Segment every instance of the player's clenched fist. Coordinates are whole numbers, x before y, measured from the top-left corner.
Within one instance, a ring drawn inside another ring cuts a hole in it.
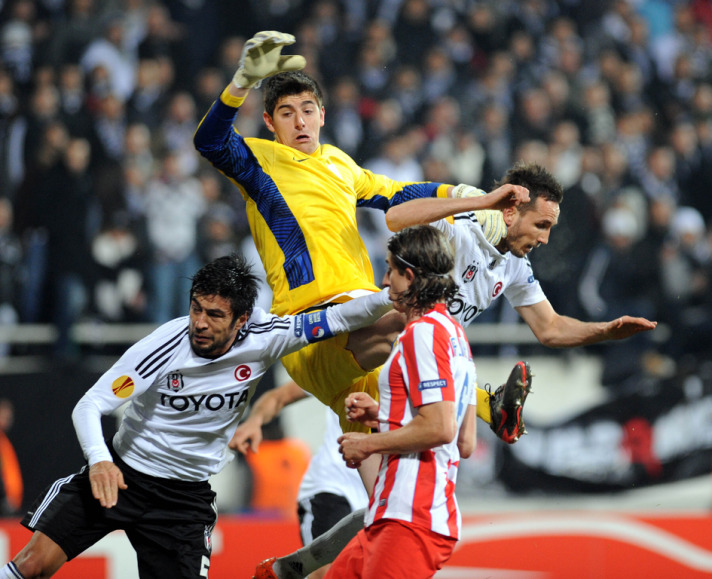
[[[246,89],[259,87],[263,79],[281,72],[300,70],[306,66],[306,59],[300,55],[280,55],[283,47],[295,43],[294,35],[273,31],[263,31],[258,33],[245,43],[241,57],[240,64],[233,78],[233,82],[237,87]]]

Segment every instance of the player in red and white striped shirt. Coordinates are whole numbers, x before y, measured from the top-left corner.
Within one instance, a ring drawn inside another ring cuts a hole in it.
[[[442,234],[428,225],[405,229],[388,240],[388,269],[384,281],[395,309],[406,314],[407,322],[380,374],[379,383],[379,404],[366,393],[353,393],[347,399],[347,418],[378,428],[378,432],[368,435],[355,432],[346,433],[339,439],[340,451],[348,465],[355,468],[372,454],[382,454],[380,469],[365,521],[365,526],[336,559],[326,577],[431,577],[450,557],[459,536],[461,520],[455,494],[455,486],[460,456],[468,457],[474,448],[476,429],[476,372],[465,331],[448,313],[446,303],[458,289],[450,273],[454,264],[452,249]]]

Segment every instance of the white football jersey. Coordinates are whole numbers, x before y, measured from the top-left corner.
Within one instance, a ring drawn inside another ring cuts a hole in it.
[[[168,322],[134,345],[92,386],[77,404],[72,415],[80,444],[89,464],[112,459],[104,440],[101,425],[101,415],[109,414],[128,402],[112,446],[128,465],[143,473],[160,478],[201,481],[220,471],[232,457],[227,445],[253,394],[257,384],[269,367],[281,357],[317,340],[372,323],[391,308],[386,289],[379,292],[316,312],[280,317],[256,308],[228,352],[216,359],[203,358],[193,352],[188,337],[189,317],[185,316]]]
[[[320,493],[328,493],[345,497],[348,501],[353,511],[367,506],[368,500],[368,495],[358,471],[347,467],[339,450],[338,439],[342,434],[338,417],[334,411],[325,406],[326,418],[326,426],[323,443],[311,459],[309,466],[301,482],[298,494],[298,501],[311,498]]]
[[[450,305],[449,311],[465,328],[498,297],[503,294],[513,307],[532,305],[545,300],[546,296],[534,276],[530,262],[526,257],[519,258],[509,253],[502,254],[488,241],[474,212],[455,215],[453,225],[444,219],[430,224],[443,232],[453,245],[455,256],[454,277],[459,286],[459,292]]]

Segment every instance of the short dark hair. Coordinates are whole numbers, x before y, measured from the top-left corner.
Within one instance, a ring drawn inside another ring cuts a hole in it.
[[[318,102],[319,106],[323,106],[323,93],[317,81],[302,71],[291,71],[277,74],[267,79],[264,85],[264,109],[271,117],[279,99],[285,96],[298,95],[305,92],[314,94]]]
[[[387,247],[391,257],[391,264],[403,274],[409,266],[416,276],[409,289],[399,296],[399,300],[406,305],[425,311],[431,309],[439,301],[449,302],[457,294],[457,285],[451,274],[454,267],[454,253],[451,245],[440,231],[429,225],[419,225],[406,228],[395,234],[388,241]]]
[[[251,266],[241,254],[233,253],[227,256],[220,257],[203,266],[193,277],[190,293],[191,302],[195,296],[219,296],[226,299],[230,304],[233,314],[233,320],[238,318],[244,314],[251,314],[258,296],[258,277],[253,274]]]
[[[561,205],[563,198],[563,189],[561,185],[549,171],[539,164],[519,161],[508,171],[501,182],[494,183],[496,187],[506,184],[520,185],[526,187],[529,191],[530,201],[519,206],[519,210],[523,213],[533,208],[537,198],[542,198],[547,201],[553,201]]]

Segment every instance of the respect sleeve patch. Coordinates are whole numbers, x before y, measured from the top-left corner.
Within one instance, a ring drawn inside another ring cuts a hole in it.
[[[447,385],[447,381],[444,379],[438,379],[436,380],[429,380],[420,382],[418,386],[418,390],[421,391],[437,388],[444,389]]]
[[[333,337],[334,334],[328,324],[326,310],[321,310],[313,312],[297,315],[298,319],[295,325],[295,334],[298,335],[303,331],[306,337],[309,342],[315,342]]]

